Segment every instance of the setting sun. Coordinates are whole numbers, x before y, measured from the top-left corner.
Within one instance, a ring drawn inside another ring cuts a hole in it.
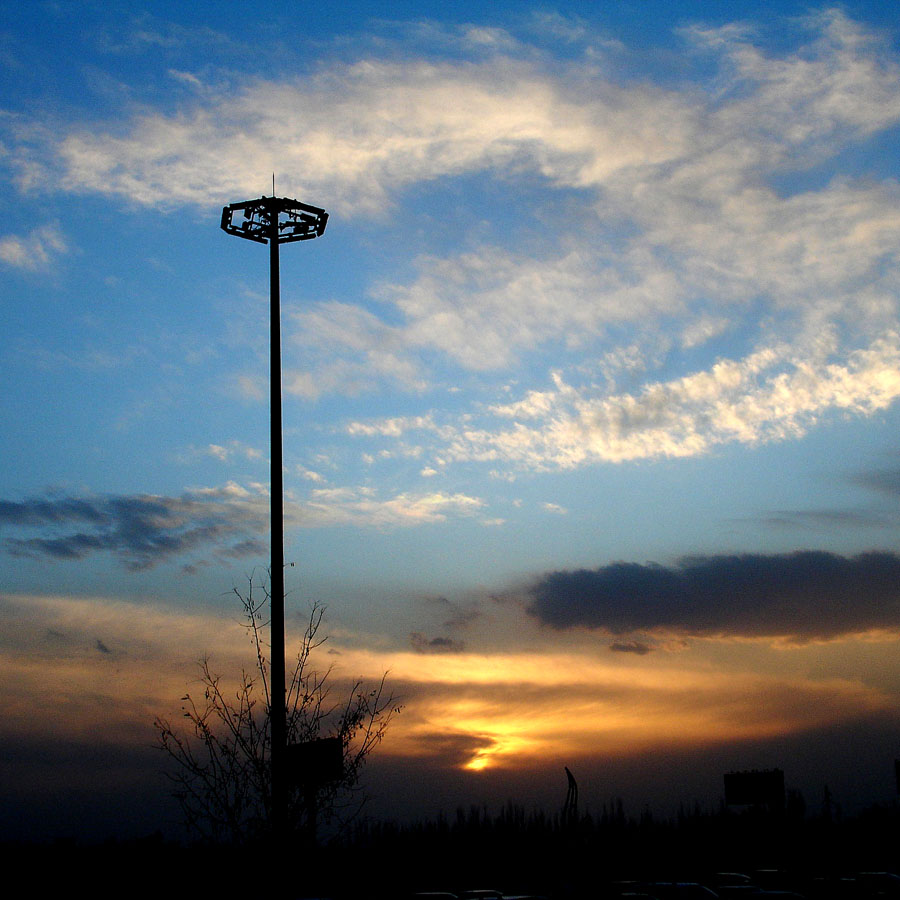
[[[490,763],[490,758],[484,755],[478,755],[464,765],[464,769],[477,772],[489,767]]]

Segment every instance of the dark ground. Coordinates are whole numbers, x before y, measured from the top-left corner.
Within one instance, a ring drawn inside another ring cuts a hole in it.
[[[279,855],[270,845],[239,847],[176,844],[157,835],[136,841],[86,844],[70,841],[43,844],[8,842],[0,845],[0,860],[8,877],[21,872],[28,886],[21,896],[160,897],[269,897],[404,898],[417,891],[459,891],[475,887],[497,888],[508,894],[532,893],[554,898],[608,898],[622,892],[613,882],[711,881],[711,872],[767,872],[768,886],[792,889],[813,900],[872,900],[855,882],[834,880],[863,871],[898,871],[900,867],[900,806],[874,807],[852,818],[807,814],[797,807],[779,813],[757,810],[683,811],[672,820],[656,820],[648,813],[631,819],[615,802],[595,815],[584,815],[566,827],[558,818],[509,806],[495,817],[477,809],[417,825],[362,824],[349,834],[309,853],[294,847]]]

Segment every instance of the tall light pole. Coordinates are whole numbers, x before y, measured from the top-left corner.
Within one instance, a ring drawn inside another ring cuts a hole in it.
[[[324,210],[291,199],[272,196],[227,205],[223,208],[221,226],[226,233],[264,244],[269,243],[270,275],[270,431],[271,487],[270,636],[271,644],[270,689],[272,824],[277,837],[284,837],[286,821],[287,773],[285,768],[287,739],[285,699],[284,559],[282,401],[280,287],[279,244],[316,238],[324,233],[328,217]]]

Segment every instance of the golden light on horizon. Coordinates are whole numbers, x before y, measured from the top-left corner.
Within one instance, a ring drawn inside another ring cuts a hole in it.
[[[453,658],[399,654],[390,655],[391,669],[402,684],[414,685],[415,698],[395,724],[384,752],[413,756],[445,755],[448,765],[474,774],[497,768],[517,768],[555,757],[571,759],[590,755],[625,756],[661,746],[697,747],[798,733],[894,707],[894,699],[857,679],[837,677],[810,678],[804,673],[761,674],[757,671],[716,671],[701,658],[673,655],[622,665],[579,652],[568,654],[457,654]],[[450,750],[435,751],[444,738]]]
[[[490,768],[496,768],[500,766],[514,766],[523,758],[536,755],[528,752],[529,747],[534,748],[537,743],[518,736],[486,735],[487,739],[485,746],[478,748],[467,762],[459,767],[466,771],[480,772]]]
[[[387,686],[405,707],[392,723],[378,754],[433,760],[438,765],[477,774],[492,769],[522,767],[553,758],[624,756],[663,746],[690,747],[800,733],[871,715],[896,715],[898,703],[893,688],[895,637],[878,644],[872,635],[792,649],[776,649],[764,643],[696,642],[684,652],[660,652],[639,658],[609,653],[597,644],[522,652],[507,651],[424,654],[386,647],[382,651],[353,645],[360,637],[349,633],[345,642],[332,640],[315,665],[334,666],[331,678],[337,692],[356,682],[375,683],[388,671]],[[0,697],[5,703],[7,723],[21,735],[53,734],[145,743],[154,714],[178,716],[178,698],[196,684],[196,663],[214,633],[218,650],[212,663],[226,680],[235,678],[247,661],[247,635],[235,621],[200,613],[190,616],[160,605],[53,597],[5,597],[6,605],[19,613],[0,650]],[[856,675],[865,661],[867,678]]]

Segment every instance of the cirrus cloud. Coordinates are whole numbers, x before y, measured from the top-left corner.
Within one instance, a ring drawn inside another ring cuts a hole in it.
[[[495,238],[419,254],[408,268],[368,286],[368,302],[330,299],[293,314],[293,342],[304,347],[304,366],[287,365],[286,390],[311,400],[330,392],[356,394],[386,384],[424,393],[442,365],[475,373],[536,371],[529,354],[551,351],[561,372],[576,349],[575,369],[601,368],[613,344],[633,346],[630,374],[673,361],[666,348],[693,349],[751,329],[744,354],[729,346],[716,362],[679,378],[646,376],[638,388],[599,384],[567,372],[554,391],[534,391],[490,411],[515,425],[464,423],[434,448],[442,460],[483,460],[540,469],[643,458],[698,455],[728,440],[749,443],[798,437],[832,411],[867,414],[895,402],[900,382],[896,334],[900,231],[897,182],[842,170],[839,155],[900,121],[900,65],[890,46],[835,8],[791,24],[803,37],[781,54],[764,50],[748,29],[689,27],[682,34],[694,58],[707,58],[716,72],[677,87],[613,77],[594,57],[553,64],[545,52],[493,30],[467,29],[453,59],[398,53],[323,64],[311,77],[250,80],[197,92],[175,114],[148,110],[108,124],[92,122],[45,130],[12,120],[9,160],[20,168],[22,188],[39,182],[65,191],[112,194],[144,206],[211,206],[258,189],[258,171],[278,168],[285,192],[320,198],[344,217],[390,217],[412,185],[438,186],[460,176],[480,175],[523,185],[540,195],[539,207],[514,240],[499,226]],[[815,167],[839,160],[827,179]],[[569,216],[550,215],[562,201]]]
[[[822,420],[837,413],[865,416],[887,408],[900,396],[900,334],[891,332],[856,350],[841,362],[832,356],[828,340],[815,347],[798,348],[784,344],[763,348],[741,360],[721,359],[709,369],[664,382],[648,383],[636,393],[607,393],[593,383],[575,388],[555,372],[551,390],[531,390],[521,399],[489,407],[480,421],[468,415],[458,424],[438,424],[434,415],[349,423],[346,431],[353,436],[401,438],[411,430],[432,436],[429,449],[436,462],[475,461],[505,465],[510,471],[568,469],[604,462],[704,455],[720,445],[736,442],[751,445],[800,437]]]
[[[69,244],[57,225],[51,224],[32,230],[26,235],[7,235],[0,237],[0,262],[10,267],[31,271],[35,271],[48,268],[55,258],[69,252]]]

